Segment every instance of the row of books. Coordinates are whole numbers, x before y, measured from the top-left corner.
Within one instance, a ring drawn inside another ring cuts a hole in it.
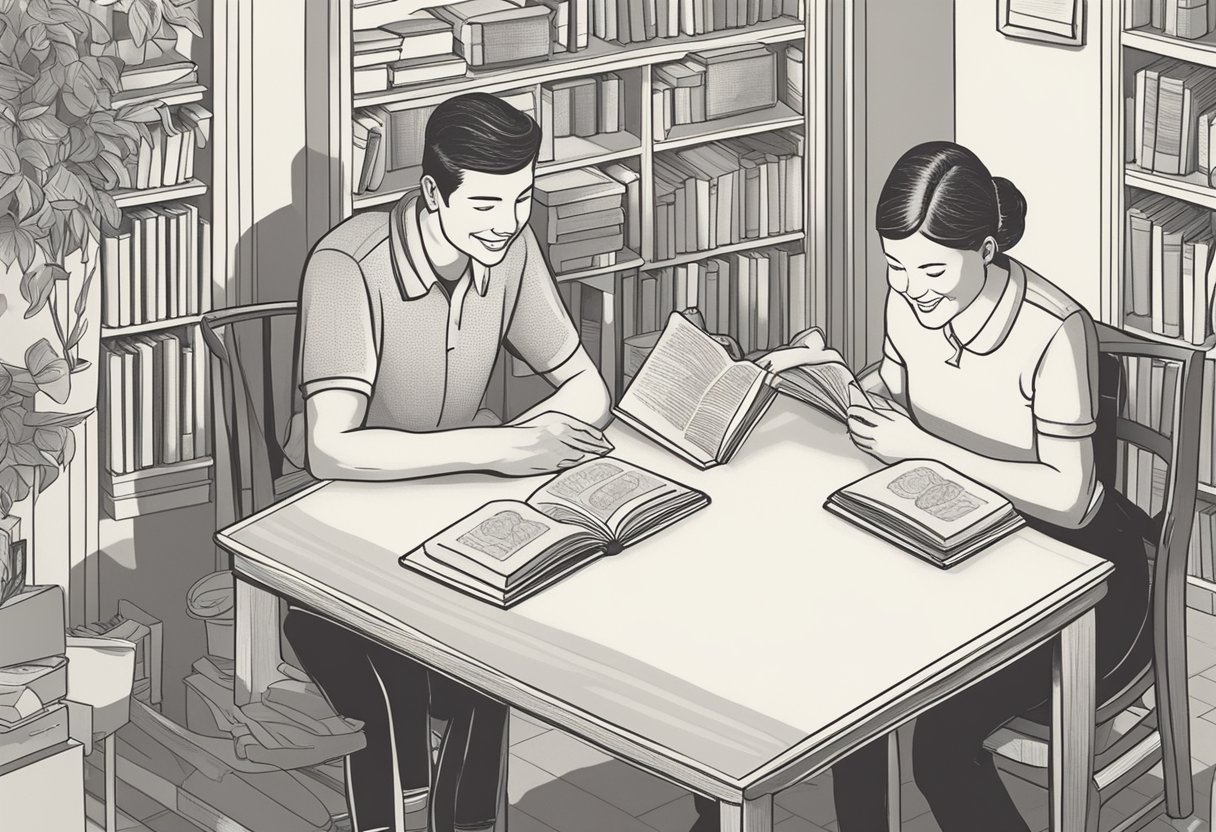
[[[720,141],[659,154],[654,161],[655,197],[655,256],[660,259],[800,230],[803,223],[803,137],[789,132],[764,134]]]
[[[658,335],[672,313],[696,308],[710,333],[730,336],[745,354],[782,346],[794,335],[807,329],[813,320],[814,300],[803,253],[800,246],[787,245],[742,252],[624,277],[621,286],[620,335],[623,341],[622,374],[627,381],[634,375],[658,339]]]
[[[118,235],[102,239],[102,326],[117,327],[156,322],[210,310],[211,266],[211,226],[208,220],[199,216],[198,207],[188,203],[169,203],[126,211]]]
[[[592,33],[599,39],[626,44],[680,36],[694,36],[750,26],[784,17],[805,20],[805,0],[591,0]]]
[[[540,124],[545,142],[549,146],[548,160],[553,159],[552,140],[571,136],[586,137],[619,132],[624,129],[625,116],[624,109],[625,103],[622,78],[614,72],[597,77],[588,77],[552,82],[541,86]]]
[[[687,54],[683,60],[659,65],[653,69],[652,102],[655,140],[664,140],[673,126],[691,124],[773,107],[777,101],[776,50],[761,45],[751,44]]]
[[[161,121],[148,126],[148,138],[141,137],[137,153],[125,166],[112,165],[119,188],[145,189],[171,186],[190,181],[194,176],[195,151],[206,146],[210,136],[211,113],[199,103],[189,103],[172,110],[167,107],[160,107]],[[106,157],[103,153],[98,159],[106,165]]]
[[[102,376],[104,384],[104,396],[101,410],[107,447],[106,464],[111,473],[123,474],[164,464],[176,463],[208,456],[210,424],[208,409],[207,349],[196,329],[148,334],[113,340],[104,345]]]
[[[530,220],[531,227],[553,272],[558,274],[583,269],[616,266],[618,253],[629,243],[635,246],[640,236],[640,175],[624,164],[614,163],[598,168],[576,169],[538,176],[533,189],[535,201]]]
[[[1186,39],[1197,39],[1216,30],[1216,3],[1209,0],[1126,0],[1123,7],[1124,27],[1131,29],[1149,26],[1161,30],[1168,36]]]
[[[1152,331],[1166,337],[1177,338],[1201,347],[1216,327],[1216,267],[1212,264],[1216,243],[1212,212],[1158,194],[1144,194],[1134,200],[1127,211],[1127,237],[1125,273],[1126,312],[1148,322]]]
[[[1216,163],[1213,151],[1212,123],[1216,115],[1216,70],[1187,63],[1170,58],[1160,58],[1136,73],[1131,144],[1136,162],[1142,168],[1165,174],[1184,175],[1199,171],[1207,179]]]
[[[67,708],[63,701],[67,694],[67,668],[63,589],[58,586],[28,586],[0,605],[0,632],[5,634],[0,640],[0,769],[66,741],[69,737]]]
[[[353,152],[352,160],[353,186],[355,194],[377,191],[382,187],[386,174],[397,170],[420,166],[422,157],[426,124],[437,105],[417,107],[396,104],[362,108],[355,111],[352,128]],[[535,119],[539,116],[535,92],[529,89],[497,93],[498,97]],[[553,137],[551,132],[544,131],[539,161],[551,161],[553,157]]]

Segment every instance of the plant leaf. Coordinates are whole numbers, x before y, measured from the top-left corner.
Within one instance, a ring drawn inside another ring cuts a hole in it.
[[[25,499],[29,492],[28,485],[18,473],[15,463],[11,463],[12,467],[5,467],[8,457],[0,458],[0,492],[8,495],[12,502],[19,502]]]
[[[54,401],[61,404],[65,402],[70,392],[70,369],[66,360],[57,354],[50,345],[47,339],[43,338],[31,345],[25,355],[26,366],[39,389]]]
[[[59,477],[60,468],[56,459],[42,452],[44,458],[42,464],[37,467],[42,470],[42,477],[39,478],[38,485],[38,495],[47,490]]]
[[[3,483],[0,483],[0,518],[8,515],[12,508],[13,504],[13,499],[3,487]]]
[[[38,449],[55,454],[61,453],[68,432],[66,428],[54,426],[52,427],[41,427],[35,430],[34,443]]]
[[[83,317],[83,313],[78,310],[76,313],[78,315],[76,323],[73,328],[66,341],[66,349],[71,350],[78,344],[87,330],[88,322],[87,318]],[[79,302],[86,298],[83,288],[76,305],[83,305]]]
[[[0,363],[0,403],[8,395],[13,383],[13,376],[7,364]],[[3,296],[0,296],[0,303],[5,302]],[[0,454],[0,458],[2,458],[3,454]]]
[[[20,120],[21,131],[28,136],[49,143],[55,143],[66,137],[68,130],[66,125],[50,112],[46,112],[39,116]]]
[[[96,193],[98,206],[106,230],[115,234],[122,222],[122,214],[113,196],[105,190],[98,190]]]
[[[65,440],[64,446],[61,452],[61,464],[65,466],[69,464],[74,457],[76,449],[76,442],[74,432],[68,431]]]
[[[153,31],[152,16],[147,6],[140,0],[133,0],[128,15],[128,22],[134,43],[138,48],[145,45]]]
[[[76,413],[65,413],[38,411],[30,412],[26,414],[23,421],[26,426],[32,426],[38,428],[72,428],[84,422],[93,411],[90,410]]]
[[[165,4],[163,9],[165,18],[174,25],[188,30],[197,37],[204,37],[196,10],[193,5],[183,4],[179,6],[170,1]]]
[[[56,277],[56,269],[62,272],[62,267],[47,264],[43,264],[24,272],[20,285],[20,292],[30,305],[24,317],[30,318],[39,313],[47,303],[53,290]],[[29,361],[27,352],[27,368]]]
[[[37,170],[44,171],[51,167],[52,161],[50,154],[55,148],[52,144],[50,152],[47,145],[39,141],[27,138],[19,141],[16,150],[19,159],[29,164]]]

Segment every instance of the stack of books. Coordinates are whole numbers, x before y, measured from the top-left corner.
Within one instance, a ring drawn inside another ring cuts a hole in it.
[[[680,254],[709,250],[722,246],[800,230],[803,222],[803,137],[792,133],[770,133],[710,143],[657,155],[654,163],[655,191],[655,257],[667,260]]]
[[[1196,346],[1206,345],[1216,323],[1216,269],[1213,265],[1214,238],[1211,212],[1161,195],[1145,194],[1134,200],[1127,210],[1127,237],[1125,273],[1125,309],[1131,323],[1165,337],[1177,338]]]
[[[186,203],[169,203],[127,211],[117,236],[103,238],[101,256],[103,281],[102,318],[104,327],[118,327],[155,322],[177,317],[200,314],[210,309],[210,270],[211,246],[210,223],[199,215],[197,206]]]
[[[813,306],[805,255],[799,246],[789,245],[736,253],[649,272],[624,276],[621,286],[620,336],[623,342],[622,373],[626,381],[633,376],[657,341],[657,335],[672,312],[698,309],[710,333],[730,335],[746,354],[783,345],[794,335],[813,325]]]
[[[1215,162],[1212,158],[1212,131],[1213,111],[1216,107],[1216,70],[1194,65],[1168,58],[1160,58],[1136,73],[1134,122],[1132,139],[1136,163],[1142,168],[1163,174],[1186,175],[1199,170],[1207,182]]]
[[[193,460],[208,455],[210,425],[207,390],[208,349],[196,331],[171,331],[111,340],[105,344],[102,371],[104,390],[101,409],[107,446],[106,466],[113,474],[126,474],[156,466]]]
[[[531,226],[554,274],[593,268],[615,266],[617,254],[624,246],[625,222],[624,202],[627,189],[625,185],[596,168],[585,168],[543,175],[536,178],[534,186],[535,205],[531,215]]]
[[[664,140],[673,126],[698,123],[748,112],[770,108],[777,103],[776,52],[762,45],[749,44],[690,54],[682,61],[659,65],[655,68],[652,95],[655,140]]]
[[[1124,28],[1131,29],[1150,26],[1160,30],[1168,36],[1186,39],[1197,39],[1216,29],[1216,3],[1211,0],[1129,0],[1123,4]]]
[[[28,586],[0,606],[0,699],[0,769],[64,742],[69,738],[67,708],[63,702],[67,693],[67,669],[63,589],[58,586]]]
[[[657,38],[704,35],[713,32],[750,26],[784,17],[805,20],[805,0],[591,0],[592,32],[600,39],[626,44],[648,41]]]
[[[451,26],[455,43],[455,52],[474,68],[502,64],[515,64],[548,59],[552,51],[554,34],[551,27],[551,9],[546,4],[526,5],[520,0],[466,0],[456,3],[430,8],[430,13]]]
[[[352,164],[354,193],[374,192],[382,186],[387,173],[420,166],[423,152],[426,124],[437,105],[417,107],[398,104],[360,108],[355,111],[353,123],[353,151]],[[537,115],[536,95],[533,88],[496,93],[498,97],[535,119]],[[549,157],[545,158],[543,142],[540,162],[552,159],[552,143],[549,139]],[[420,175],[415,175],[407,185],[415,186]]]
[[[587,137],[618,132],[624,129],[624,100],[621,77],[613,72],[602,76],[558,81],[541,85],[541,125],[546,141],[572,136]]]
[[[209,139],[212,114],[199,103],[189,103],[172,110],[163,107],[160,121],[148,126],[148,136],[140,138],[138,152],[124,165],[110,165],[105,154],[99,157],[99,164],[104,164],[112,170],[117,188],[132,189],[146,189],[172,186],[190,181],[194,175],[195,149],[205,147]]]
[[[187,59],[174,49],[169,49],[153,58],[136,63],[127,63],[119,74],[119,92],[113,97],[113,104],[117,107],[137,98],[142,93],[153,90],[193,85],[198,83],[198,73],[196,64]]]
[[[407,19],[384,24],[378,27],[355,30],[353,34],[353,88],[355,93],[380,92],[396,86],[437,81],[466,75],[468,66],[464,58],[454,54],[455,42],[451,25],[425,10],[420,10]]]

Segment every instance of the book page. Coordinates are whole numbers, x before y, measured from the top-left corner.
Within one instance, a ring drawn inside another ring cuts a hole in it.
[[[663,490],[671,490],[672,483],[664,478],[617,459],[607,458],[584,463],[557,476],[535,492],[530,500],[539,510],[551,516],[563,517],[563,512],[550,513],[550,507],[567,507],[577,514],[588,516],[615,537],[613,517],[621,508]]]
[[[501,576],[509,576],[525,568],[536,558],[545,554],[564,539],[574,536],[587,536],[587,529],[556,520],[543,514],[528,504],[514,501],[495,501],[487,504],[433,537],[425,545],[429,556],[460,569],[459,557],[467,558]]]
[[[622,399],[620,408],[696,458],[715,459],[727,432],[763,373],[756,365],[745,362],[732,362],[723,347],[680,315],[673,314],[659,340]]]

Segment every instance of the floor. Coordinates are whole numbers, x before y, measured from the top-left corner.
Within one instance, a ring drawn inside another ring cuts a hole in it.
[[[512,754],[507,782],[511,807],[509,832],[686,832],[693,819],[692,797],[680,788],[613,759],[559,731],[546,728],[522,716],[513,716],[511,727]],[[1188,615],[1188,646],[1193,766],[1196,816],[1181,821],[1161,817],[1144,827],[1151,832],[1205,832],[1209,831],[1210,789],[1216,758],[1216,618],[1192,611]],[[775,796],[776,831],[784,832],[837,832],[829,774]],[[148,805],[124,806],[144,818],[121,817],[118,829],[157,832],[198,832],[192,824],[148,801]],[[938,828],[925,801],[911,781],[910,766],[904,762],[902,808],[904,832],[937,832]],[[1140,805],[1144,796],[1160,793],[1160,777],[1150,773],[1125,793],[1113,797],[1103,809],[1102,828],[1108,829]],[[1014,780],[1009,789],[1033,831],[1047,829],[1047,792]],[[101,805],[89,802],[90,832],[97,832]],[[903,742],[900,748],[906,752],[911,743]]]

